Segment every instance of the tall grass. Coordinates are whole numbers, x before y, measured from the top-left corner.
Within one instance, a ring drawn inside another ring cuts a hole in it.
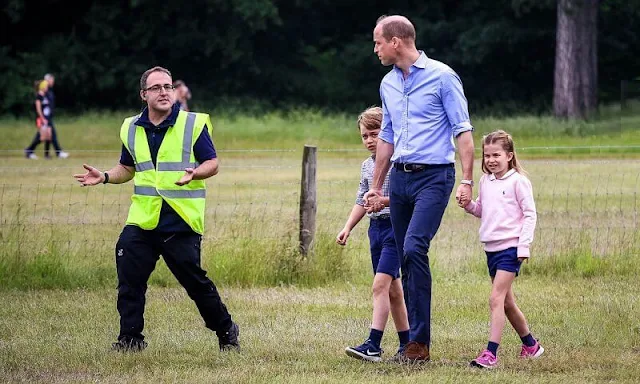
[[[349,152],[340,154],[320,153],[318,172],[318,200],[317,231],[312,253],[304,259],[298,253],[299,160],[295,154],[269,156],[238,153],[226,157],[221,173],[209,181],[203,255],[203,265],[218,283],[239,286],[268,286],[287,285],[316,286],[343,280],[358,283],[370,280],[371,272],[365,219],[354,231],[346,248],[335,244],[335,236],[342,227],[354,200],[363,152]],[[52,184],[5,184],[0,187],[0,234],[3,244],[0,248],[0,286],[19,288],[60,287],[103,287],[115,284],[114,247],[127,215],[132,185],[114,185],[83,188],[70,184],[73,166],[53,178]],[[584,276],[629,275],[640,271],[640,232],[638,228],[640,168],[636,163],[611,160],[538,160],[524,159],[532,180],[538,213],[538,224],[532,251],[533,257],[526,273],[563,276],[576,275]],[[479,220],[466,214],[450,201],[440,230],[433,242],[430,256],[435,275],[486,274],[483,252],[477,234]],[[175,286],[176,282],[161,261],[151,283],[163,286]],[[81,159],[101,167],[102,157]],[[12,172],[37,174],[37,170],[16,169]]]
[[[219,354],[214,334],[203,328],[197,310],[161,260],[152,275],[145,314],[145,334],[151,346],[140,354],[112,354],[107,349],[117,334],[114,248],[130,203],[131,185],[79,188],[70,175],[81,171],[83,161],[105,170],[118,161],[120,114],[100,113],[58,119],[58,129],[63,146],[72,153],[69,160],[31,161],[22,158],[22,149],[34,132],[28,120],[0,119],[0,286],[0,382],[291,382],[480,382],[539,383],[637,382],[640,364],[640,326],[637,315],[640,266],[639,208],[640,172],[637,147],[640,143],[637,117],[602,113],[598,119],[582,123],[532,116],[497,119],[486,117],[475,120],[476,136],[501,127],[513,133],[522,158],[532,180],[539,219],[530,262],[525,265],[513,288],[535,334],[548,350],[542,359],[524,362],[516,358],[520,342],[516,334],[506,329],[501,347],[501,366],[490,373],[466,368],[486,341],[488,284],[485,257],[478,239],[479,220],[465,214],[451,201],[429,254],[434,276],[432,362],[422,367],[365,364],[346,357],[342,348],[362,342],[371,323],[370,285],[372,272],[366,235],[366,219],[354,230],[345,248],[335,244],[334,237],[343,225],[354,202],[361,162],[367,155],[359,143],[353,116],[327,116],[311,111],[267,114],[259,117],[229,116],[219,110],[214,116],[216,141],[221,161],[221,173],[208,181],[207,210],[202,262],[241,329],[242,354]],[[301,149],[304,143],[319,145],[317,231],[312,253],[305,259],[298,254],[297,232]],[[398,344],[390,321],[382,343],[389,357]],[[476,160],[476,181],[480,171]]]
[[[203,264],[217,282],[239,286],[274,286],[285,284],[316,286],[338,281],[366,282],[371,274],[365,220],[359,226],[344,249],[333,242],[354,201],[361,161],[368,155],[359,141],[353,115],[325,115],[311,110],[268,113],[260,116],[230,115],[219,109],[213,116],[216,142],[221,162],[221,174],[209,180]],[[0,286],[16,288],[112,287],[115,280],[113,247],[127,215],[132,185],[79,188],[70,175],[82,171],[81,163],[88,163],[105,170],[117,163],[120,144],[117,132],[124,114],[91,112],[79,117],[62,117],[57,122],[61,143],[72,155],[69,160],[35,161],[23,159],[21,145],[31,139],[31,122],[7,118],[0,120],[0,185]],[[579,274],[585,276],[636,273],[640,246],[638,225],[640,170],[637,159],[640,152],[640,117],[605,108],[598,118],[587,122],[561,121],[543,116],[525,116],[505,118],[482,117],[474,120],[476,141],[484,133],[501,128],[511,132],[533,183],[539,216],[533,258],[527,273],[550,275]],[[430,253],[434,274],[485,273],[482,249],[477,237],[478,221],[460,211],[452,200]],[[312,254],[306,259],[298,255],[297,233],[301,150],[305,142],[319,146],[317,235]],[[166,267],[161,261],[151,283],[163,286],[177,285]],[[479,179],[479,160],[475,161],[475,178]]]
[[[236,286],[264,286],[297,285],[311,287],[346,280],[357,282],[365,281],[368,274],[359,259],[335,246],[332,235],[322,234],[318,236],[314,250],[308,257],[299,255],[297,242],[293,237],[295,233],[291,232],[280,238],[252,239],[248,233],[242,233],[240,238],[203,243],[203,267],[216,282]],[[5,245],[0,248],[0,288],[23,289],[57,288],[62,289],[80,288],[91,289],[116,286],[114,249],[117,232],[111,240],[103,239],[95,241],[85,239],[69,240],[74,235],[60,231],[53,231],[50,235],[35,241],[29,237],[32,230],[24,226],[14,226],[2,236]],[[177,287],[177,283],[164,262],[160,261],[150,279],[150,284],[165,287]]]

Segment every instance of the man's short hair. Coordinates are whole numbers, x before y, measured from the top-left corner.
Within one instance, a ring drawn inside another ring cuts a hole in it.
[[[140,89],[143,90],[146,88],[146,83],[149,75],[154,72],[161,72],[165,73],[170,77],[172,77],[171,72],[167,69],[159,66],[155,66],[155,67],[149,69],[143,73],[140,79]]]
[[[44,76],[44,80],[51,80],[55,78],[53,74],[49,73],[46,73]]]
[[[416,37],[416,32],[414,27],[411,22],[406,21],[402,20],[389,20],[385,21],[389,16],[385,15],[381,15],[376,21],[376,25],[382,24],[382,36],[388,41],[392,39],[393,37],[397,37],[403,40],[407,39],[415,41]]]

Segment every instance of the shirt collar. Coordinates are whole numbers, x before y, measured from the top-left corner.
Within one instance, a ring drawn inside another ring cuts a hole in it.
[[[500,179],[501,180],[503,180],[509,177],[515,173],[516,171],[516,170],[512,168],[503,175]],[[496,176],[493,173],[489,175],[489,180],[492,181],[496,180]]]
[[[419,50],[420,55],[419,57],[416,61],[413,65],[413,66],[418,68],[425,69],[427,65],[428,58],[424,52],[424,51]]]
[[[425,51],[418,50],[420,54],[418,58],[412,65],[409,69],[409,73],[413,73],[415,69],[425,69],[427,65],[428,59],[428,58],[424,52]],[[394,64],[394,68],[398,71],[402,72],[402,70],[396,66]]]
[[[171,114],[163,121],[159,125],[155,126],[149,119],[149,114],[148,107],[145,107],[137,121],[136,120],[135,125],[141,126],[148,129],[155,128],[162,129],[166,129],[174,125],[175,125],[180,108],[178,104],[174,103],[172,107]]]

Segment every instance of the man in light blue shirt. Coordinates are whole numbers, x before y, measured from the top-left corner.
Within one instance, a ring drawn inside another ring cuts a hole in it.
[[[365,197],[380,195],[384,179],[393,162],[390,178],[390,207],[392,224],[402,263],[402,278],[410,325],[410,340],[400,357],[400,361],[426,361],[430,359],[431,321],[431,278],[428,255],[430,244],[439,227],[455,182],[455,137],[457,141],[463,176],[456,193],[456,200],[469,199],[471,195],[474,147],[467,103],[460,78],[449,66],[429,58],[415,47],[415,28],[407,18],[397,15],[380,17],[373,32],[374,50],[383,65],[393,65],[393,69],[381,80],[380,91],[383,113],[382,131],[379,136],[373,184]]]

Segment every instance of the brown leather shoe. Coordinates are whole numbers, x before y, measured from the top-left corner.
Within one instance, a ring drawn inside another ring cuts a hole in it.
[[[401,359],[405,362],[424,362],[430,360],[430,355],[428,347],[424,344],[413,341],[410,341],[406,346]]]

